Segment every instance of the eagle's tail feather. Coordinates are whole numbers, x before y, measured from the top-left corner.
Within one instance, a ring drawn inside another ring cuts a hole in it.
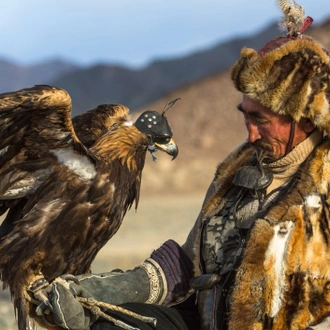
[[[15,311],[17,319],[18,327],[19,330],[30,330],[29,318],[27,314],[26,305],[22,299],[15,299],[14,303]]]

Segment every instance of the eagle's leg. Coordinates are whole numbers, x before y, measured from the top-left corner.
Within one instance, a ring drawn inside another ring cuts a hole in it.
[[[148,147],[148,151],[149,151],[152,157],[152,159],[155,163],[157,159],[157,158],[154,154],[157,150],[157,148],[153,145],[149,145]]]
[[[42,276],[36,280],[31,283],[30,284],[27,288],[28,293],[31,293],[34,298],[38,301],[41,301],[48,307],[52,310],[52,307],[48,299],[47,290],[49,286],[49,282]]]

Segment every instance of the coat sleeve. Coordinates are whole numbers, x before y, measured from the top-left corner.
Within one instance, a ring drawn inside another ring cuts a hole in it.
[[[178,303],[194,292],[190,285],[190,280],[196,276],[200,275],[201,271],[199,265],[200,255],[199,257],[200,242],[200,238],[203,216],[203,207],[197,218],[193,227],[189,233],[186,242],[180,247],[177,242],[170,240],[166,241],[162,246],[153,252],[147,262],[151,262],[161,275],[160,284],[163,288],[164,297],[156,302],[165,305],[173,305]],[[206,194],[203,205],[207,202],[209,198],[213,195],[216,189],[216,185],[213,180]],[[150,283],[153,281],[150,277]]]

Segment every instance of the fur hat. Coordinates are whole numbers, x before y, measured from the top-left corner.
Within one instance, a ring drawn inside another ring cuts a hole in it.
[[[307,17],[301,27],[297,30],[297,24],[287,24],[288,32],[287,36],[276,38],[267,43],[259,52],[249,48],[242,49],[240,58],[233,68],[231,74],[235,87],[244,94],[259,102],[276,113],[283,115],[290,115],[296,122],[303,118],[309,118],[318,128],[330,132],[330,64],[328,51],[323,48],[318,42],[309,37],[302,35],[307,25],[311,24],[311,19]],[[280,5],[284,4],[285,0],[279,0]]]

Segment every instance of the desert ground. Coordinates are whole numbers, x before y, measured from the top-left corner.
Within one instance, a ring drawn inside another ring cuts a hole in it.
[[[152,197],[141,198],[139,205],[138,210],[131,209],[128,213],[121,227],[117,233],[98,254],[93,264],[93,272],[103,272],[110,271],[115,268],[119,268],[126,270],[131,268],[141,263],[144,259],[148,257],[153,250],[157,248],[165,241],[170,238],[175,239],[178,243],[183,244],[199,212],[204,197],[201,193],[195,195],[190,195],[168,196],[156,195]],[[13,310],[13,306],[10,300],[8,291],[0,291],[0,330],[16,330],[17,328]]]

